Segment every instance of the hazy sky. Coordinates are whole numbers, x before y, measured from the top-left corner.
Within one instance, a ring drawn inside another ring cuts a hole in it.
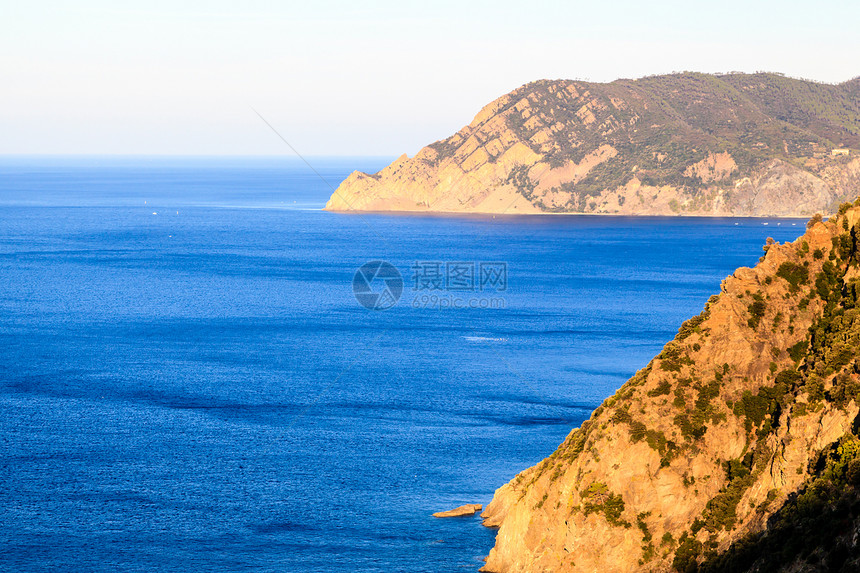
[[[500,2],[434,1],[420,4],[403,1],[228,2],[85,0],[74,2],[0,0],[0,153],[241,154],[290,154],[289,150],[250,109],[258,109],[302,154],[377,155],[410,154],[466,125],[484,104],[524,83],[541,78],[581,78],[602,81],[682,70],[713,72],[769,70],[829,82],[841,82],[860,75],[860,1],[628,1]]]

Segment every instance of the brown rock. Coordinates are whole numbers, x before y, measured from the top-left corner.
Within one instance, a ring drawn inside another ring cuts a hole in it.
[[[480,504],[467,504],[450,510],[433,513],[433,517],[440,518],[458,517],[475,515],[478,512],[482,510],[483,506]]]
[[[353,173],[340,185],[325,207],[332,211],[414,211],[496,213],[573,213],[638,215],[761,216],[809,216],[817,212],[832,213],[836,205],[860,188],[860,158],[834,158],[820,153],[833,133],[840,133],[838,144],[860,149],[860,130],[856,121],[829,125],[832,117],[857,117],[850,92],[833,99],[832,95],[851,86],[831,86],[791,80],[770,74],[714,76],[678,74],[637,80],[620,80],[605,84],[564,80],[531,82],[485,106],[470,123],[454,135],[423,148],[411,159],[404,154],[376,174]],[[801,101],[792,96],[797,87],[797,81],[810,96]],[[818,92],[826,92],[819,106],[808,107]],[[814,118],[795,126],[793,116]],[[799,107],[797,114],[785,114],[784,107]],[[817,152],[822,157],[809,162]]]
[[[858,444],[853,424],[860,422],[858,399],[812,398],[807,383],[815,371],[824,389],[836,396],[847,386],[860,388],[860,344],[844,348],[842,361],[825,368],[818,350],[807,350],[797,363],[790,351],[809,341],[811,326],[815,332],[826,308],[814,285],[825,264],[836,269],[845,293],[860,273],[854,261],[860,250],[850,239],[860,234],[860,206],[812,227],[793,243],[771,245],[764,261],[754,268],[739,269],[723,283],[722,295],[711,300],[694,327],[688,325],[660,354],[600,406],[581,427],[572,431],[556,452],[498,489],[483,515],[485,525],[499,528],[495,544],[482,571],[498,573],[585,572],[671,572],[681,536],[712,546],[717,553],[725,552],[734,542],[765,530],[770,517],[808,484],[820,452],[834,451],[843,439]],[[782,386],[781,405],[756,423],[750,416],[754,396],[768,396]],[[806,279],[793,285],[777,271],[784,263],[806,270]],[[751,303],[757,299],[766,303],[757,321],[751,321]],[[729,477],[728,463],[748,468],[747,477]],[[849,258],[836,254],[833,245],[855,245]],[[847,317],[860,315],[853,307],[844,311]],[[839,332],[846,337],[857,329]]]

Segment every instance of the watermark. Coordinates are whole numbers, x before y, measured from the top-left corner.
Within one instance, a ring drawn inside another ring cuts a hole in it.
[[[506,292],[508,287],[508,268],[506,262],[494,261],[456,261],[420,260],[411,265],[411,290],[414,294],[410,306],[422,309],[495,309],[506,308],[506,299],[498,294]],[[403,294],[404,282],[401,274],[396,267],[385,261],[372,261],[361,266],[356,272],[353,279],[353,291],[358,302],[366,308],[373,310],[385,310],[396,305]]]
[[[503,292],[507,290],[507,263],[495,261],[416,261],[411,268],[413,284],[413,291],[485,292]]]
[[[353,292],[357,301],[367,309],[376,310],[385,310],[394,306],[399,301],[403,291],[403,279],[397,268],[385,261],[371,261],[363,265],[356,270],[353,279]]]
[[[485,296],[475,297],[463,297],[451,295],[427,294],[421,294],[414,297],[411,304],[412,308],[429,309],[502,309],[506,308],[506,299],[502,297],[489,297]]]

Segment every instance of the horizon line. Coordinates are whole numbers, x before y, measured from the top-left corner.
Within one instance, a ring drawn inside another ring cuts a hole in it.
[[[242,160],[303,162],[300,157],[290,154],[259,154],[241,153],[229,154],[185,153],[169,154],[147,153],[0,153],[0,162],[25,161],[38,161],[63,160],[68,161],[103,160],[107,161],[140,160],[160,161],[177,160],[220,160],[235,161]],[[384,160],[389,162],[399,157],[403,153],[393,153],[389,154],[371,155],[347,154],[305,154],[304,157],[314,160],[320,160],[327,161],[336,159],[351,160]]]

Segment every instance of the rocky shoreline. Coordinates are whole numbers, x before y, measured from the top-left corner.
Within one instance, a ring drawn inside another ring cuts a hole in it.
[[[860,200],[842,206],[831,220],[812,219],[805,234],[790,244],[767,243],[761,262],[755,268],[741,268],[725,280],[701,314],[685,322],[663,351],[609,398],[547,458],[499,488],[481,516],[487,527],[498,527],[496,542],[482,571],[495,573],[582,572],[631,572],[860,571],[860,395]]]
[[[837,85],[816,84],[769,74],[679,74],[599,84],[565,80],[543,80],[522,86],[485,106],[470,124],[448,138],[426,146],[412,158],[402,155],[375,175],[354,171],[336,190],[324,208],[331,211],[514,214],[569,214],[808,217],[817,212],[831,213],[860,186],[860,97],[860,79]],[[794,98],[798,90],[819,94],[817,105]]]

